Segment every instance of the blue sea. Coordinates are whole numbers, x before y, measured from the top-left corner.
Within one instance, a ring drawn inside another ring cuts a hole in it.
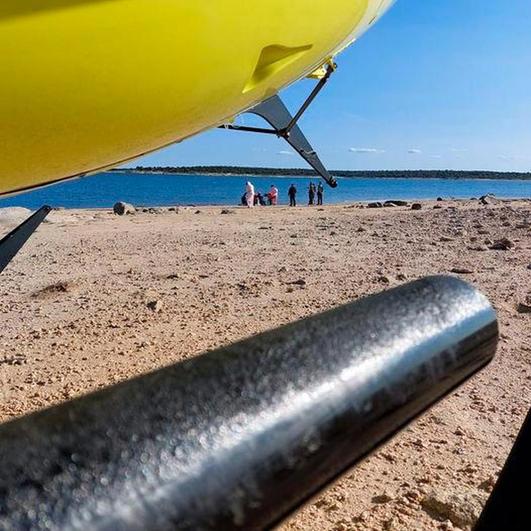
[[[125,201],[137,206],[206,205],[238,205],[247,180],[252,181],[257,191],[266,193],[272,183],[280,190],[280,204],[287,203],[287,190],[292,182],[299,190],[298,199],[302,205],[306,199],[306,192],[310,179],[306,177],[274,177],[149,174],[113,172],[100,174],[71,181],[0,200],[0,208],[8,206],[21,206],[34,209],[46,204],[54,207],[77,208],[109,208],[117,201]],[[531,198],[531,180],[436,179],[385,178],[342,178],[335,190],[325,185],[324,203],[340,204],[361,201],[400,199],[472,198],[491,193],[501,198]]]

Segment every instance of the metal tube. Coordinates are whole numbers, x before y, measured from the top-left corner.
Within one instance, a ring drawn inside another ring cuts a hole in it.
[[[379,294],[58,406],[0,426],[0,528],[65,529],[265,529],[278,523],[453,388],[491,360],[497,343],[496,315],[485,297],[466,283],[450,277],[431,277]]]

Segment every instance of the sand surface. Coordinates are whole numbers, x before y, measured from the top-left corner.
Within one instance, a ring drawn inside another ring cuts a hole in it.
[[[159,367],[369,294],[430,274],[450,274],[455,267],[469,272],[459,274],[489,295],[499,313],[501,340],[497,357],[489,367],[425,415],[286,523],[284,529],[358,530],[467,529],[479,511],[531,404],[531,314],[517,311],[531,291],[531,201],[513,201],[482,205],[476,201],[424,202],[422,210],[413,211],[408,207],[369,209],[355,205],[318,208],[234,208],[224,215],[220,207],[180,209],[178,213],[165,210],[118,217],[107,211],[54,211],[0,278],[0,418],[6,420]],[[508,238],[514,246],[506,251],[488,249],[499,238]],[[6,232],[15,222],[7,215],[0,218],[0,235]],[[305,285],[289,284],[304,279]]]

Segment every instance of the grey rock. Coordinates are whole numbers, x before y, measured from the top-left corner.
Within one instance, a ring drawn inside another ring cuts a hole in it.
[[[291,282],[287,283],[290,284],[302,286],[306,286],[306,281],[303,279],[298,279],[298,280]]]
[[[468,268],[464,267],[455,267],[450,270],[451,273],[462,274],[472,274],[474,271]]]
[[[163,302],[160,300],[152,300],[154,301],[150,301],[147,303],[147,307],[151,310],[156,313],[160,313],[162,311],[163,307]]]
[[[374,503],[379,504],[389,503],[387,502],[392,501],[393,497],[386,493],[384,493],[379,495],[373,496],[372,500],[370,500]]]
[[[408,202],[407,201],[399,200],[389,200],[384,203],[384,207],[404,206],[408,206]]]
[[[508,250],[514,247],[514,243],[510,240],[507,238],[504,238],[497,240],[492,243],[489,248],[492,250]]]
[[[422,208],[422,204],[418,203],[413,203],[411,207],[411,210],[421,210]]]
[[[122,216],[125,215],[130,215],[135,214],[136,210],[134,206],[128,203],[119,201],[121,202],[114,203],[113,210],[114,214]]]
[[[367,205],[367,208],[382,208],[383,206],[384,205],[380,202],[372,202]]]
[[[481,204],[485,205],[489,205],[494,203],[498,201],[494,195],[495,194],[486,194],[488,195],[481,196],[479,200]]]
[[[517,309],[518,313],[531,313],[531,294],[528,294],[525,300],[521,302],[517,305]]]

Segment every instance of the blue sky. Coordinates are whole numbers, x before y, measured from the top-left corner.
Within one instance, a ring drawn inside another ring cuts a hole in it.
[[[328,167],[334,169],[481,169],[509,171],[531,171],[531,1],[523,0],[398,0],[390,12],[355,44],[337,58],[339,69],[300,122],[303,130]],[[289,167],[306,167],[282,140],[269,136],[213,130],[140,159],[139,165],[177,165],[222,164]],[[289,107],[294,110],[312,88],[314,81],[304,80],[284,91],[282,95]],[[255,120],[247,115],[243,121],[255,125]]]

